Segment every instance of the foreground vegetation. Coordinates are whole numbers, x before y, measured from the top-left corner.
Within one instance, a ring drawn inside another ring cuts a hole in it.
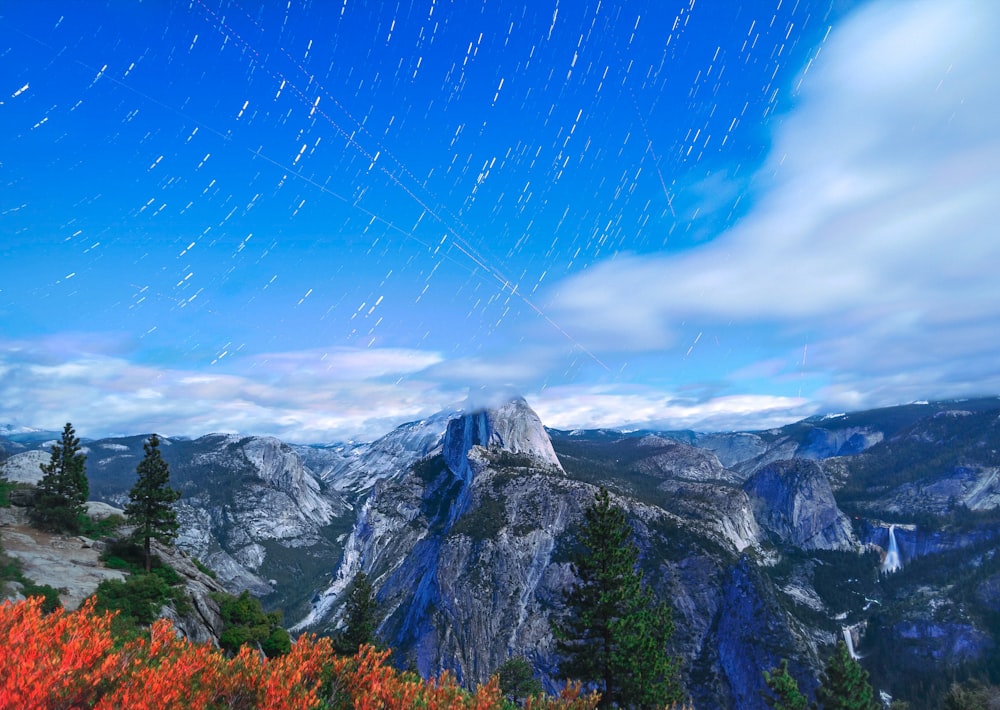
[[[207,644],[194,644],[178,636],[169,622],[161,619],[152,624],[149,634],[120,644],[112,632],[114,613],[98,613],[90,600],[76,612],[55,611],[45,615],[38,597],[25,601],[0,603],[0,638],[5,639],[5,653],[0,656],[0,707],[39,708],[148,708],[325,709],[465,708],[487,710],[508,708],[496,678],[473,692],[464,691],[448,673],[426,682],[412,673],[399,672],[386,664],[388,653],[365,646],[351,657],[336,655],[330,639],[303,635],[287,654],[271,659],[245,645],[234,656]],[[577,686],[568,686],[559,697],[537,696],[526,699],[525,707],[540,710],[590,710],[596,706],[597,696],[582,694]]]

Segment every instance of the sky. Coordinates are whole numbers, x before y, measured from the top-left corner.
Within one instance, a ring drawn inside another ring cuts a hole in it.
[[[371,439],[402,423],[448,408],[486,404],[514,392],[523,395],[548,426],[563,428],[763,429],[814,415],[924,400],[1000,394],[1000,42],[1000,5],[992,0],[622,0],[421,0],[246,3],[218,1],[0,2],[0,423],[56,430],[69,420],[84,438],[154,432],[169,436],[238,431],[312,443]]]

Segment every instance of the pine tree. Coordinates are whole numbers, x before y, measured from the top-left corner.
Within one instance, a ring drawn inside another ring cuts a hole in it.
[[[875,692],[868,681],[869,673],[851,656],[844,640],[839,640],[833,655],[828,660],[821,678],[821,683],[817,691],[817,699],[821,710],[878,710],[882,707],[875,699]]]
[[[765,703],[776,710],[808,710],[808,700],[800,691],[796,679],[788,673],[788,663],[787,659],[782,659],[779,667],[764,672],[764,680],[769,692],[761,692]]]
[[[71,424],[66,423],[59,443],[51,446],[51,457],[49,463],[40,465],[43,476],[39,483],[33,514],[36,525],[57,532],[78,532],[85,513],[85,506],[89,493],[89,484],[86,476],[85,465],[86,456],[80,452],[80,443]]]
[[[377,646],[378,605],[372,584],[364,572],[358,572],[353,581],[353,585],[346,602],[344,614],[346,628],[335,640],[335,646],[338,652],[344,655],[354,655],[363,644]]]
[[[596,684],[602,691],[601,706],[658,707],[681,699],[677,662],[666,653],[666,645],[674,629],[669,607],[656,601],[644,584],[642,572],[638,568],[639,553],[623,510],[612,504],[607,490],[602,488],[597,494],[594,504],[586,509],[584,524],[579,534],[580,552],[574,556],[573,565],[578,581],[566,594],[567,616],[553,628],[563,659],[560,670],[565,676]]]
[[[516,705],[521,706],[529,697],[541,695],[545,692],[542,684],[535,676],[531,665],[524,657],[518,656],[509,658],[497,669],[496,673],[502,694]]]
[[[0,507],[8,507],[10,504],[9,498],[10,484],[6,477],[6,459],[5,454],[1,448],[0,450]]]
[[[170,505],[180,498],[179,492],[169,487],[169,466],[162,457],[159,448],[160,440],[154,433],[144,445],[145,455],[137,467],[138,479],[129,494],[130,501],[125,508],[125,515],[135,527],[135,537],[143,542],[146,573],[151,570],[151,552],[150,541],[154,538],[168,544],[176,537],[178,526],[176,513]]]

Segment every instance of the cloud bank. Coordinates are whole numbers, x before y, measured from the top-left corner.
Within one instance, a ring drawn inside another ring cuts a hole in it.
[[[403,421],[439,410],[461,398],[461,391],[449,390],[409,376],[440,361],[439,354],[405,349],[362,349],[336,348],[236,358],[227,366],[208,371],[138,364],[109,347],[107,339],[91,336],[59,337],[28,343],[0,343],[0,411],[5,421],[46,429],[61,429],[63,422],[72,420],[83,437],[151,433],[196,436],[212,432],[271,434],[290,441],[316,443],[377,436]]]
[[[561,283],[551,296],[550,313],[579,339],[596,350],[644,353],[670,346],[682,321],[724,331],[733,323],[756,327],[761,346],[797,358],[808,343],[808,372],[828,383],[814,396],[825,405],[858,407],[933,396],[955,396],[1000,390],[994,344],[1000,321],[1000,281],[994,272],[1000,261],[1000,77],[995,68],[1000,65],[1000,5],[963,0],[956,2],[880,2],[861,9],[837,27],[798,83],[797,105],[775,123],[770,154],[753,179],[754,206],[739,224],[709,243],[679,255],[618,256]]]

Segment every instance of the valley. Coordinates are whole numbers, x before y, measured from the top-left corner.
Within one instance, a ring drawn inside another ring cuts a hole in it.
[[[212,568],[228,592],[250,590],[269,609],[281,609],[293,631],[333,631],[356,573],[363,572],[372,580],[381,612],[379,635],[394,649],[396,662],[429,677],[447,668],[466,686],[485,681],[508,657],[524,656],[550,691],[562,685],[550,621],[564,613],[563,592],[574,580],[569,560],[583,512],[600,486],[626,511],[637,541],[645,580],[675,611],[671,652],[680,658],[685,688],[696,708],[762,708],[763,672],[786,660],[804,692],[813,693],[824,661],[838,639],[848,639],[877,689],[916,708],[933,707],[952,681],[976,676],[1000,681],[1000,555],[1000,401],[996,398],[910,405],[807,420],[775,430],[722,433],[546,429],[526,401],[516,398],[494,409],[448,413],[403,426],[372,443],[314,446],[289,445],[273,438],[214,434],[194,439],[163,439],[173,485],[181,490],[179,548]],[[127,496],[145,435],[85,442],[91,497],[119,507]],[[0,437],[9,480],[31,481],[46,437]]]

